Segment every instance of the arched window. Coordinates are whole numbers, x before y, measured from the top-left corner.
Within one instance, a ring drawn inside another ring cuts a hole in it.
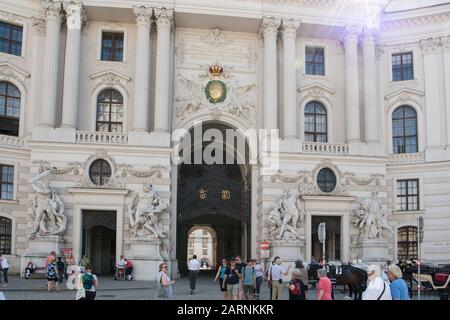
[[[8,82],[2,81],[0,84],[0,134],[10,135],[14,136],[18,136],[19,130],[20,106],[21,96],[20,92],[17,87],[12,84]]]
[[[11,254],[11,250],[12,242],[11,243],[12,235],[12,220],[4,217],[0,217],[0,254]]]
[[[117,90],[111,89],[106,89],[99,94],[97,101],[97,112],[96,127],[96,131],[109,132],[122,132],[123,126],[123,98],[121,94]]]
[[[305,142],[327,142],[327,113],[325,107],[321,103],[312,101],[308,103],[305,107]]]
[[[414,153],[418,152],[417,118],[417,113],[412,107],[408,106],[401,106],[394,111],[392,115],[393,148],[393,154],[410,153]]]
[[[89,175],[91,180],[95,185],[100,186],[106,184],[109,180],[111,176],[112,172],[110,164],[105,160],[101,159],[96,159],[91,165],[89,169]]]
[[[417,259],[418,255],[417,250],[417,244],[418,240],[417,235],[417,227],[413,226],[406,226],[398,229],[398,252],[397,256],[398,260],[406,261],[405,260]]]

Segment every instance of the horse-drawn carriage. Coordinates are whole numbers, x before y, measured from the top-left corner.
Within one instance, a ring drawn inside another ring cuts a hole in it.
[[[420,273],[419,277],[418,266],[415,261],[409,261],[404,263],[400,262],[399,266],[402,270],[404,279],[408,286],[410,297],[412,297],[413,289],[418,287],[419,281],[423,290],[423,291],[437,294],[441,300],[448,300],[450,289],[450,265],[444,265],[438,266],[430,264],[421,264]]]

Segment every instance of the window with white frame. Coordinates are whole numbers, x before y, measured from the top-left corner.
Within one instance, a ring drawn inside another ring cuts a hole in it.
[[[18,56],[21,56],[22,48],[23,27],[8,23],[0,21],[0,52],[1,52]]]
[[[307,46],[305,49],[305,73],[308,75],[316,75],[325,76],[325,64],[324,47],[313,47]]]
[[[14,178],[14,166],[4,165],[0,164],[0,199],[3,200],[13,200]]]
[[[401,81],[410,80],[414,79],[413,62],[413,55],[412,51],[407,53],[393,54],[392,57],[392,75],[393,81]]]
[[[417,227],[413,226],[405,226],[398,229],[398,233],[397,248],[398,248],[397,259],[403,261],[409,260],[413,260],[417,259],[418,254],[417,253]]]
[[[104,61],[123,61],[124,49],[124,32],[102,32],[101,60]]]
[[[414,153],[418,152],[417,115],[416,111],[412,107],[405,105],[406,106],[401,106],[394,110],[392,117],[393,150],[394,154],[410,153]]]
[[[396,202],[397,200],[396,207],[396,211],[415,211],[419,210],[419,179],[406,179],[404,180],[397,180],[396,191]]]

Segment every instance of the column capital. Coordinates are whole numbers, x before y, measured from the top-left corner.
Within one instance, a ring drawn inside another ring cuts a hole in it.
[[[158,31],[161,28],[166,28],[171,29],[173,26],[173,9],[159,8],[155,8],[154,11],[156,19],[156,26]]]
[[[71,30],[75,29],[80,30],[87,21],[87,17],[82,3],[72,1],[68,3],[64,3],[64,9],[66,13],[67,25],[67,29]]]
[[[449,36],[445,36],[440,38],[440,42],[443,48],[444,52],[450,52],[450,34]]]
[[[428,38],[430,39],[425,39],[420,41],[421,46],[424,55],[433,54],[438,52],[440,45],[441,42],[439,38]]]
[[[300,25],[300,22],[301,21],[290,18],[292,19],[283,19],[282,23],[282,27],[281,32],[283,38],[290,37],[296,37],[297,29],[298,29]]]
[[[136,18],[136,21],[137,25],[141,25],[150,26],[151,24],[152,9],[148,7],[142,6],[134,6],[133,8],[133,12]]]
[[[369,44],[375,43],[376,40],[379,34],[378,30],[374,28],[364,28],[362,38],[363,44]]]
[[[346,25],[345,28],[345,32],[343,37],[343,41],[345,42],[350,41],[358,41],[359,36],[362,32],[362,28],[360,26],[354,25]]]
[[[62,21],[63,16],[62,15],[62,5],[60,1],[46,0],[42,0],[42,4],[45,14],[46,19],[51,19],[55,20]]]
[[[278,29],[280,28],[281,24],[281,19],[272,17],[263,17],[262,23],[261,26],[261,32],[264,38],[268,37],[269,36],[276,37],[278,34]]]
[[[34,34],[39,35],[45,35],[46,29],[46,24],[45,20],[40,18],[34,17],[32,17],[32,30]]]

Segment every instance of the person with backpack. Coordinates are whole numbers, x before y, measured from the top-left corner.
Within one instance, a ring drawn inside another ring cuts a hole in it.
[[[301,273],[298,269],[294,269],[291,274],[291,280],[288,286],[289,294],[289,300],[306,300],[306,292],[305,288],[306,286],[301,279],[302,278],[302,274]]]
[[[243,288],[243,298],[246,300],[252,300],[253,295],[256,285],[256,274],[254,266],[255,266],[255,261],[254,259],[250,259],[247,261],[247,265],[242,268]]]
[[[225,276],[223,282],[222,288],[227,288],[227,290],[228,296],[230,300],[239,300],[239,287],[240,277],[238,268],[236,266],[236,261],[233,257],[230,260],[230,265],[225,272]]]
[[[85,291],[85,299],[81,298],[80,300],[94,300],[96,296],[96,290],[98,286],[98,281],[96,275],[92,273],[92,269],[90,265],[86,265],[85,270],[85,271],[81,276],[81,283]]]

